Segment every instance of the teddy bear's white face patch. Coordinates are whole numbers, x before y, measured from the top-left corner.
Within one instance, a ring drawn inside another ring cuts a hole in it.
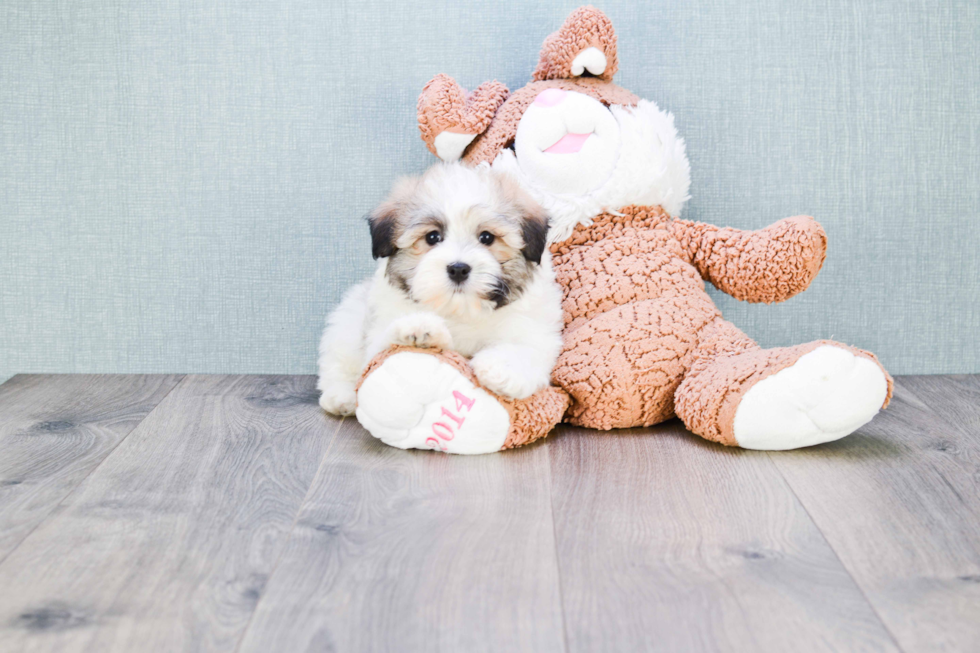
[[[647,100],[639,100],[636,106],[612,105],[607,109],[596,101],[584,98],[610,115],[615,124],[613,142],[619,144],[611,150],[612,162],[602,157],[610,140],[602,140],[598,131],[587,135],[577,153],[544,153],[570,132],[575,133],[575,122],[555,121],[544,120],[550,114],[537,109],[559,108],[564,102],[547,106],[530,107],[525,116],[535,109],[527,124],[527,139],[517,137],[514,150],[505,147],[493,160],[493,168],[511,176],[545,208],[550,217],[549,243],[564,241],[578,224],[589,224],[598,213],[631,205],[660,206],[672,216],[679,216],[685,202],[689,199],[690,173],[684,142],[677,133],[672,116]],[[575,93],[567,93],[562,99],[567,100]],[[597,155],[588,159],[590,152]]]
[[[555,194],[583,194],[602,186],[614,169],[620,146],[620,127],[613,115],[602,103],[584,94],[552,88],[541,92],[524,113],[518,125],[514,146],[516,156],[521,169],[538,184]]]

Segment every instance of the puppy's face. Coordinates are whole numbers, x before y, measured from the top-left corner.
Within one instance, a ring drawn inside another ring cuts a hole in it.
[[[470,316],[502,307],[518,297],[540,264],[545,245],[548,225],[544,211],[508,177],[483,167],[474,169],[458,164],[442,164],[432,168],[421,177],[399,181],[388,200],[369,217],[374,257],[389,257],[386,272],[389,281],[414,300],[443,315]]]

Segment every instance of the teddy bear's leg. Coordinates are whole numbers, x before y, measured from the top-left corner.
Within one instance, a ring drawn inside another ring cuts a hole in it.
[[[545,436],[561,419],[569,403],[569,397],[558,388],[548,387],[523,400],[507,400],[482,387],[465,358],[452,352],[404,347],[395,347],[379,354],[366,368],[358,385],[356,415],[360,423],[373,435],[389,445],[404,449],[433,449],[451,453],[469,454],[488,453],[519,446]]]
[[[886,406],[891,395],[892,379],[871,353],[831,341],[819,341],[783,348],[761,349],[731,324],[718,318],[703,328],[692,365],[675,394],[675,411],[691,431],[709,440],[750,449],[783,450],[809,446],[842,438],[871,420],[878,411]]]
[[[652,425],[674,417],[674,395],[685,374],[697,343],[697,333],[719,313],[706,297],[700,304],[684,298],[663,298],[633,302],[601,313],[565,331],[563,348],[553,373],[553,380],[570,394],[574,402],[565,419],[576,425],[603,430]]]

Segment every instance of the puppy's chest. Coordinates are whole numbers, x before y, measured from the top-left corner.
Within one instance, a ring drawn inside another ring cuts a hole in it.
[[[499,334],[500,329],[498,325],[493,324],[493,320],[488,320],[478,324],[447,320],[447,325],[453,340],[453,349],[463,356],[470,357],[491,344],[495,334]]]

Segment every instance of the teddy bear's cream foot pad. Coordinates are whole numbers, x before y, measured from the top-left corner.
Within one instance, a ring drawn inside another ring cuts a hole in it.
[[[802,356],[791,366],[758,382],[746,392],[738,406],[733,423],[734,436],[740,446],[748,449],[771,450],[786,450],[809,446],[840,439],[869,422],[883,405],[888,391],[886,376],[880,367],[871,359],[856,355],[845,349],[825,344]]]
[[[503,446],[510,427],[510,415],[498,401],[482,389],[477,387],[454,367],[432,355],[413,352],[399,352],[387,357],[378,368],[365,378],[357,393],[357,419],[371,434],[389,445],[404,449],[431,449],[460,454],[479,454],[499,451]]]

